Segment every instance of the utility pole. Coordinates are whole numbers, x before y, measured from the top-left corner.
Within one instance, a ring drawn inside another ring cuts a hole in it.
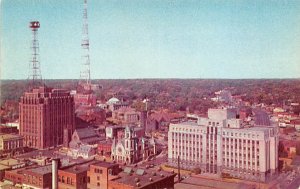
[[[179,184],[181,180],[180,175],[180,156],[178,154],[178,182]]]

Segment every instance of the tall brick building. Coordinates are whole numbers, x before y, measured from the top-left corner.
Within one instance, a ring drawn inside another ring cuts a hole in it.
[[[67,90],[59,89],[55,89],[44,87],[38,87],[40,88],[34,89],[30,92],[25,92],[20,101],[19,106],[19,111],[20,133],[24,138],[24,146],[32,147],[42,149],[58,145],[63,144],[64,137],[64,130],[68,130],[68,136],[70,137],[74,131],[75,125],[74,103],[74,99]]]

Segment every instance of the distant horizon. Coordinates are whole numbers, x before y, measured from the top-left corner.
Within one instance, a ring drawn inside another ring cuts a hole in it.
[[[119,1],[108,1],[88,0],[88,16],[90,47],[91,78],[107,79],[168,78],[212,78],[229,79],[300,78],[300,1],[267,1],[253,0],[237,1],[233,0],[223,1],[212,0],[196,1],[167,0],[163,1],[143,1],[135,0]],[[29,67],[29,61],[32,53],[30,48],[32,37],[32,33],[29,27],[29,22],[35,20],[40,22],[38,33],[40,60],[42,77],[49,79],[79,78],[82,65],[81,55],[82,23],[83,0],[68,1],[64,0],[32,0],[16,1],[2,0],[0,9],[1,58],[0,79],[26,79],[31,71]]]
[[[299,80],[300,78],[300,77],[296,78],[296,77],[294,78],[101,78],[91,79],[91,81],[96,80]],[[66,79],[57,78],[59,79],[43,79],[43,81],[48,80],[76,80],[80,81],[80,79],[64,78]],[[1,81],[25,81],[29,79],[27,79],[1,79]]]

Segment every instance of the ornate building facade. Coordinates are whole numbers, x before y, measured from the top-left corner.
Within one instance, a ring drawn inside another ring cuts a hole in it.
[[[124,163],[128,164],[137,163],[138,161],[145,160],[150,156],[156,154],[156,144],[154,138],[150,138],[140,137],[137,136],[133,127],[128,127],[128,125],[125,129],[124,138],[118,140],[114,139],[113,141],[111,153],[111,158],[118,163]]]

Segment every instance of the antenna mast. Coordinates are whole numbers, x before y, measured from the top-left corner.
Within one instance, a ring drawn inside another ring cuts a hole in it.
[[[80,73],[80,84],[84,84],[89,85],[91,84],[90,77],[90,65],[89,48],[89,44],[88,29],[88,25],[87,6],[87,0],[84,0],[83,18],[82,37],[81,45],[82,49],[82,69]]]
[[[40,29],[40,25],[39,21],[31,21],[29,25],[29,27],[32,31],[32,42],[31,46],[32,52],[32,57],[30,61],[30,65],[29,66],[32,73],[29,73],[28,79],[31,80],[31,84],[33,88],[34,87],[42,84],[42,78],[40,66],[39,55],[39,50],[38,31],[39,27]]]

